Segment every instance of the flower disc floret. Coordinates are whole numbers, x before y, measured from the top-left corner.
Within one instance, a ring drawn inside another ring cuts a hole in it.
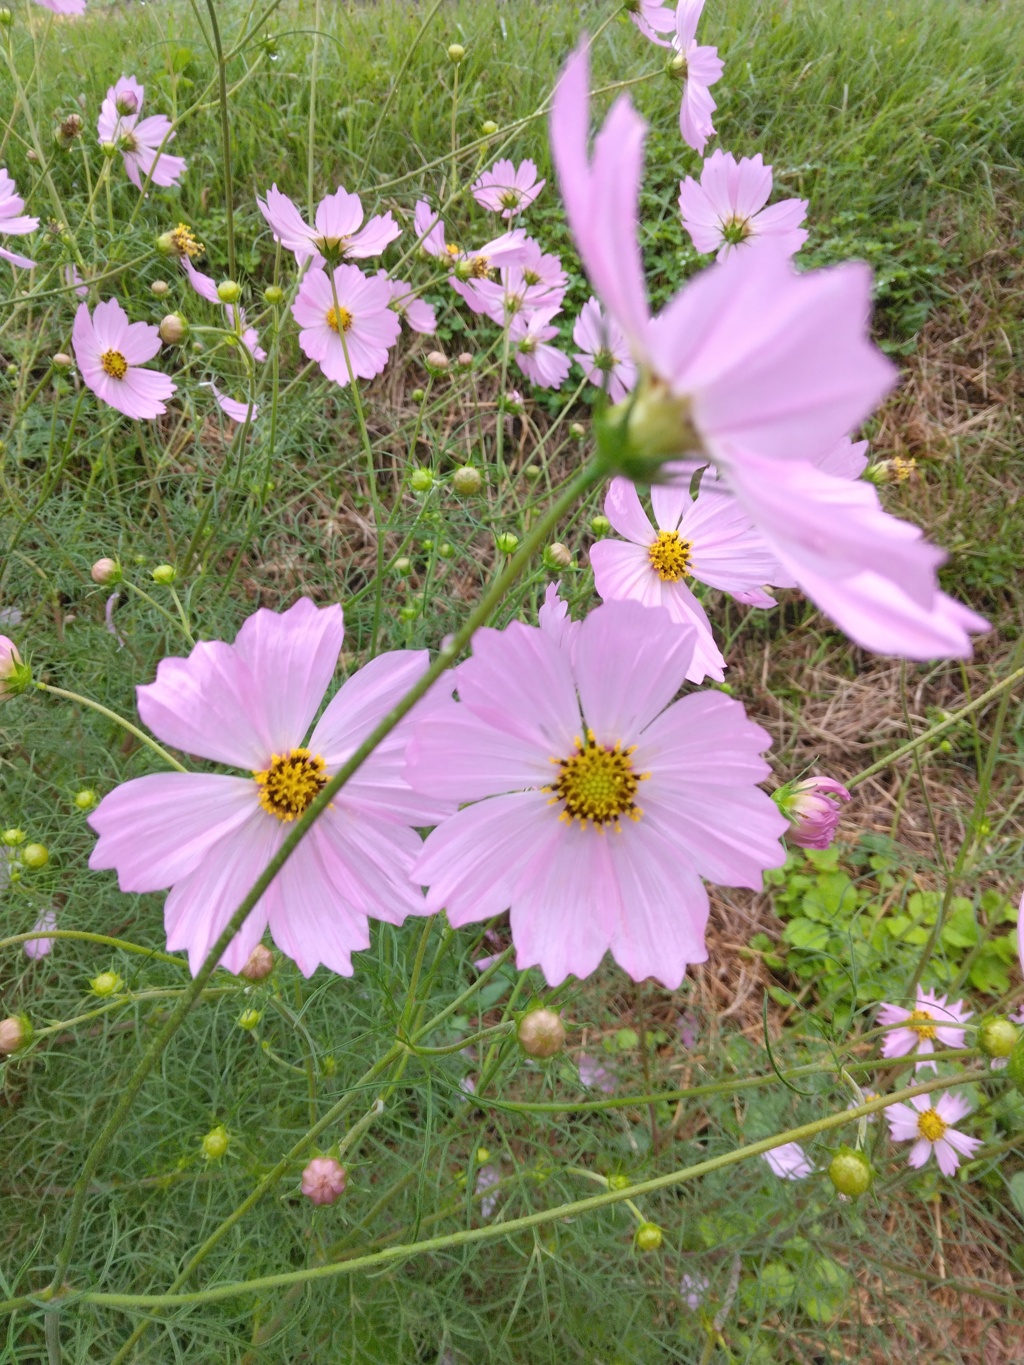
[[[558,780],[551,785],[552,804],[563,803],[559,819],[567,823],[577,820],[584,831],[590,822],[602,831],[610,824],[619,833],[623,832],[620,820],[624,814],[636,822],[644,814],[634,800],[640,781],[650,777],[649,773],[636,773],[630,760],[636,746],[623,749],[620,740],[611,745],[596,744],[593,730],[588,730],[585,743],[575,739],[575,752],[566,758],[550,760],[560,768]]]
[[[100,361],[103,370],[111,377],[118,380],[123,380],[127,372],[128,363],[125,357],[120,351],[113,349],[108,349],[101,354]]]
[[[688,575],[692,552],[692,543],[682,538],[677,531],[659,530],[656,541],[648,547],[648,556],[653,567],[663,582],[677,582]]]
[[[922,1137],[933,1143],[938,1141],[945,1135],[948,1125],[934,1108],[930,1108],[919,1115],[917,1122],[918,1130]]]
[[[919,1008],[911,1012],[907,1026],[915,1030],[922,1039],[934,1039],[936,1035],[936,1027],[933,1021],[935,1016],[928,1010]]]
[[[349,310],[340,305],[331,307],[326,314],[327,325],[335,334],[350,331],[353,324],[353,318]]]
[[[273,755],[269,768],[253,773],[259,789],[259,802],[263,809],[278,819],[286,822],[294,820],[307,809],[328,779],[324,759],[304,748],[295,748],[286,753]]]

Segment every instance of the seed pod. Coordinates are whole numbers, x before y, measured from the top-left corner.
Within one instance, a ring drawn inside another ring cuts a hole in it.
[[[828,1168],[828,1175],[836,1191],[850,1198],[854,1198],[864,1193],[869,1189],[875,1174],[865,1154],[844,1146],[835,1153]]]

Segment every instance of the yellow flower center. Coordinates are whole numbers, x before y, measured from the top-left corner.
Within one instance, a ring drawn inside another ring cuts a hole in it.
[[[914,457],[907,458],[900,456],[894,456],[891,461],[892,472],[894,481],[900,483],[908,481],[917,469],[917,461]]]
[[[109,349],[101,355],[101,365],[104,371],[111,377],[120,380],[124,378],[128,369],[128,362],[122,353],[113,349]]]
[[[471,277],[484,279],[489,277],[490,273],[489,258],[482,256],[477,256],[472,258],[469,264]]]
[[[302,814],[315,798],[328,779],[325,770],[325,761],[321,756],[311,754],[306,748],[295,748],[286,753],[273,755],[270,766],[265,770],[252,773],[259,789],[259,801],[264,810],[282,821],[292,821]]]
[[[353,315],[344,307],[339,305],[338,307],[333,307],[326,313],[326,321],[331,330],[338,334],[349,331],[353,324]]]
[[[650,775],[636,772],[630,760],[636,746],[624,750],[619,740],[612,746],[595,744],[593,731],[587,730],[585,744],[576,737],[575,752],[566,758],[549,760],[560,769],[558,780],[542,790],[553,793],[549,804],[565,803],[559,819],[569,824],[576,818],[584,830],[589,822],[596,825],[602,834],[609,823],[621,834],[620,818],[625,815],[636,822],[644,814],[634,800],[640,782]]]
[[[461,255],[461,249],[456,243],[447,243],[445,247],[445,252],[455,259]]]
[[[929,1022],[933,1017],[931,1013],[924,1009],[915,1009],[910,1015],[906,1026],[916,1030],[922,1039],[934,1039],[936,1035],[936,1027]]]
[[[179,223],[170,235],[173,246],[178,253],[191,259],[197,258],[205,252],[205,247],[197,240],[189,227],[183,223]]]
[[[919,1114],[918,1123],[918,1129],[921,1136],[934,1143],[942,1138],[948,1126],[933,1107]]]
[[[655,542],[648,547],[648,556],[652,567],[664,582],[676,582],[688,575],[692,552],[692,543],[682,538],[676,531],[660,530]]]

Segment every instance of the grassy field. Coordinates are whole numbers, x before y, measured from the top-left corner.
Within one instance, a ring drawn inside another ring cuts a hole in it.
[[[873,1003],[905,991],[947,891],[970,907],[937,944],[935,972],[980,1012],[1021,1004],[1011,933],[1023,878],[1020,694],[982,707],[933,745],[860,785],[835,850],[793,858],[766,893],[714,892],[709,959],[673,994],[612,968],[549,993],[538,975],[501,967],[479,995],[425,1038],[446,1055],[407,1057],[382,1088],[366,1071],[394,1040],[421,928],[379,926],[354,978],[301,977],[287,960],[257,986],[220,974],[169,1046],[92,1183],[70,1273],[71,1289],[156,1294],[320,1116],[351,1097],[320,1143],[327,1149],[381,1092],[386,1107],[351,1146],[345,1200],[313,1214],[297,1190],[302,1160],[209,1252],[188,1288],[297,1272],[518,1217],[705,1161],[853,1102],[831,1059],[840,1048],[863,1085],[890,1086],[871,1072]],[[179,611],[198,638],[229,639],[256,605],[283,607],[301,594],[345,605],[347,667],[386,647],[437,648],[500,568],[499,534],[525,535],[589,445],[589,392],[538,393],[521,419],[496,414],[503,378],[494,333],[437,283],[438,339],[414,337],[365,394],[371,469],[351,399],[308,366],[289,332],[256,381],[262,416],[244,445],[197,388],[211,376],[238,391],[246,368],[224,343],[163,352],[180,390],[172,413],[145,427],[88,404],[48,358],[69,347],[73,302],[60,273],[70,258],[59,227],[43,232],[33,295],[0,267],[0,604],[39,676],[134,719],[134,692],[166,654],[183,653]],[[916,459],[914,477],[882,488],[884,502],[950,551],[943,585],[994,622],[970,664],[903,665],[858,651],[795,592],[766,614],[708,595],[729,662],[728,687],[773,734],[780,781],[810,765],[846,779],[1021,666],[1022,276],[1024,8],[1001,0],[902,0],[860,7],[829,0],[709,0],[702,31],[724,56],[716,145],[772,162],[781,188],[810,199],[808,262],[867,259],[877,272],[876,334],[905,377],[870,429],[874,459]],[[665,1229],[659,1252],[636,1251],[634,1215],[618,1204],[485,1241],[451,1242],[331,1277],[154,1313],[103,1302],[23,1307],[0,1332],[0,1365],[109,1362],[396,1363],[944,1361],[992,1365],[1019,1360],[1024,1243],[1023,1101],[996,1076],[972,1088],[985,1148],[961,1180],[914,1174],[891,1160],[881,1120],[867,1138],[880,1178],[859,1204],[840,1204],[826,1181],[779,1182],[757,1158],[643,1196],[639,1212]],[[450,198],[496,155],[533,156],[549,182],[529,227],[571,272],[561,344],[588,293],[553,184],[543,112],[559,67],[578,36],[612,17],[612,5],[523,0],[390,4],[216,5],[227,62],[235,273],[266,345],[279,316],[262,291],[295,282],[254,203],[272,181],[305,205],[342,183],[406,229],[386,264],[403,260],[417,197]],[[228,190],[209,10],[180,2],[91,6],[85,20],[61,22],[23,0],[6,35],[24,94],[5,75],[1,159],[43,218],[60,208],[101,290],[152,323],[176,306],[195,324],[206,315],[154,239],[181,219],[194,226],[214,280],[229,274]],[[8,946],[0,957],[4,1014],[28,1013],[47,1040],[5,1066],[0,1097],[0,1293],[29,1296],[51,1278],[85,1149],[183,985],[183,966],[89,940],[64,940],[39,963]],[[151,770],[151,754],[99,713],[39,696],[0,707],[0,821],[49,848],[48,866],[0,889],[0,930],[15,936],[55,906],[61,927],[163,950],[161,896],[122,896],[112,876],[87,870],[93,836],[72,797]],[[613,93],[626,84],[652,128],[643,198],[643,246],[659,300],[699,267],[675,208],[679,181],[697,162],[679,147],[677,92],[658,53],[619,15],[595,45],[595,81]],[[119,174],[100,190],[94,120],[108,85],[135,73],[154,109],[182,119],[174,149],[190,163],[181,189],[140,194]],[[418,1009],[429,1019],[478,978],[472,962],[509,944],[502,922],[490,934],[433,928]],[[596,601],[587,556],[596,499],[558,527],[573,567],[536,566],[501,609],[529,620],[557,577],[577,614]],[[559,1005],[571,1027],[568,1053],[540,1068],[504,1042],[459,1049],[462,1039],[540,997]],[[129,578],[114,604],[88,571],[99,556],[117,555]],[[422,357],[434,347],[474,355],[472,370],[431,378]],[[132,994],[111,1010],[89,991],[99,972],[118,971]],[[450,214],[469,238],[489,222],[466,196]],[[204,1161],[200,1140],[219,1123],[232,1135],[225,1158]],[[459,496],[448,475],[467,462],[484,475],[479,494]],[[67,151],[53,142],[53,128],[78,111],[86,134]],[[483,1167],[499,1172],[497,1212],[483,1213]],[[463,43],[453,155],[452,42]],[[608,1091],[580,1082],[579,1059],[600,1064]],[[756,1073],[765,1085],[679,1094]],[[175,596],[150,578],[157,564],[176,566]],[[703,1307],[689,1309],[682,1279],[707,1285]],[[775,1069],[820,1067],[782,1085]],[[409,485],[414,467],[434,475],[425,491]],[[669,1095],[647,1106],[609,1099]],[[811,1153],[827,1164],[831,1133]]]

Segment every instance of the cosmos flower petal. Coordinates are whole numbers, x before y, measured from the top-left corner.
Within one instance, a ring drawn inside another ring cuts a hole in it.
[[[620,967],[637,982],[651,977],[670,990],[677,990],[689,965],[707,960],[705,933],[709,910],[707,892],[699,876],[680,864],[676,848],[641,818],[634,840],[608,839],[623,904],[630,909],[620,917],[612,937],[611,950]]]

